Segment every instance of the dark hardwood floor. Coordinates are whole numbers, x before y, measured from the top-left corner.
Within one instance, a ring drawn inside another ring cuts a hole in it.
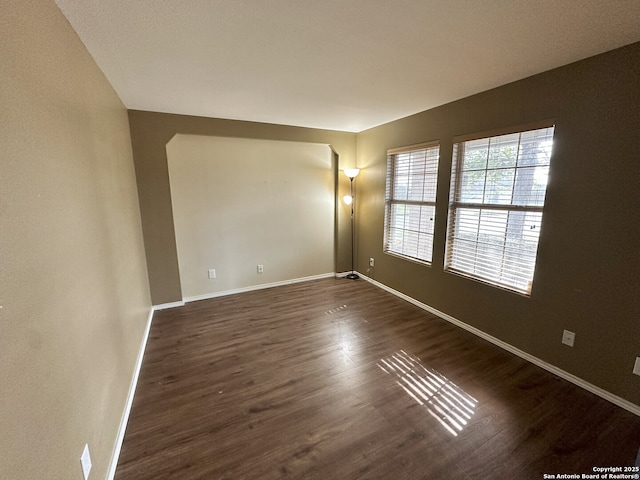
[[[116,480],[175,479],[543,479],[545,474],[591,474],[594,466],[634,466],[640,442],[640,418],[363,281],[327,279],[190,303],[183,307],[156,312],[116,473]]]

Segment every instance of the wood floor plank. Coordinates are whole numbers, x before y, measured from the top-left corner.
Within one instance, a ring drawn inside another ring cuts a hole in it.
[[[492,479],[496,478],[541,479],[544,473],[591,473],[594,466],[633,466],[640,443],[640,418],[363,281],[327,279],[190,303],[182,307],[156,312],[117,469],[116,480],[207,479]]]

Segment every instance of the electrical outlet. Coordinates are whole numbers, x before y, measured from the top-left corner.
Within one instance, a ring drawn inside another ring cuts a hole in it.
[[[257,265],[257,273],[260,274],[264,272],[264,266],[262,265]]]
[[[87,480],[92,467],[88,444],[85,445],[83,452],[80,459],[84,480]]]
[[[571,347],[575,346],[574,345],[575,339],[575,333],[564,329],[562,339],[562,343]]]
[[[633,373],[640,376],[640,357],[636,357],[635,364],[633,369]]]
[[[374,267],[374,264],[375,262],[373,257],[372,256],[369,260],[369,265],[370,267]]]
[[[208,278],[211,279],[215,279],[216,277],[216,270],[214,269],[209,269],[208,272]]]

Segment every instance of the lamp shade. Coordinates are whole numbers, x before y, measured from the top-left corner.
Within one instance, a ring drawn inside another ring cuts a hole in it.
[[[355,178],[359,173],[359,169],[355,168],[351,168],[353,169],[344,169],[344,171],[345,175],[351,179]]]

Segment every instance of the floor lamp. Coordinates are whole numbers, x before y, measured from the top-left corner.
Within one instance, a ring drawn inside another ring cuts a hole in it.
[[[353,181],[355,177],[359,174],[359,169],[355,168],[351,169],[345,169],[344,172],[346,176],[350,179],[350,195],[345,195],[343,199],[347,205],[350,205],[351,209],[351,273],[347,274],[345,278],[355,280],[360,277],[355,273],[354,268],[354,248],[355,242],[354,219],[354,199]]]

